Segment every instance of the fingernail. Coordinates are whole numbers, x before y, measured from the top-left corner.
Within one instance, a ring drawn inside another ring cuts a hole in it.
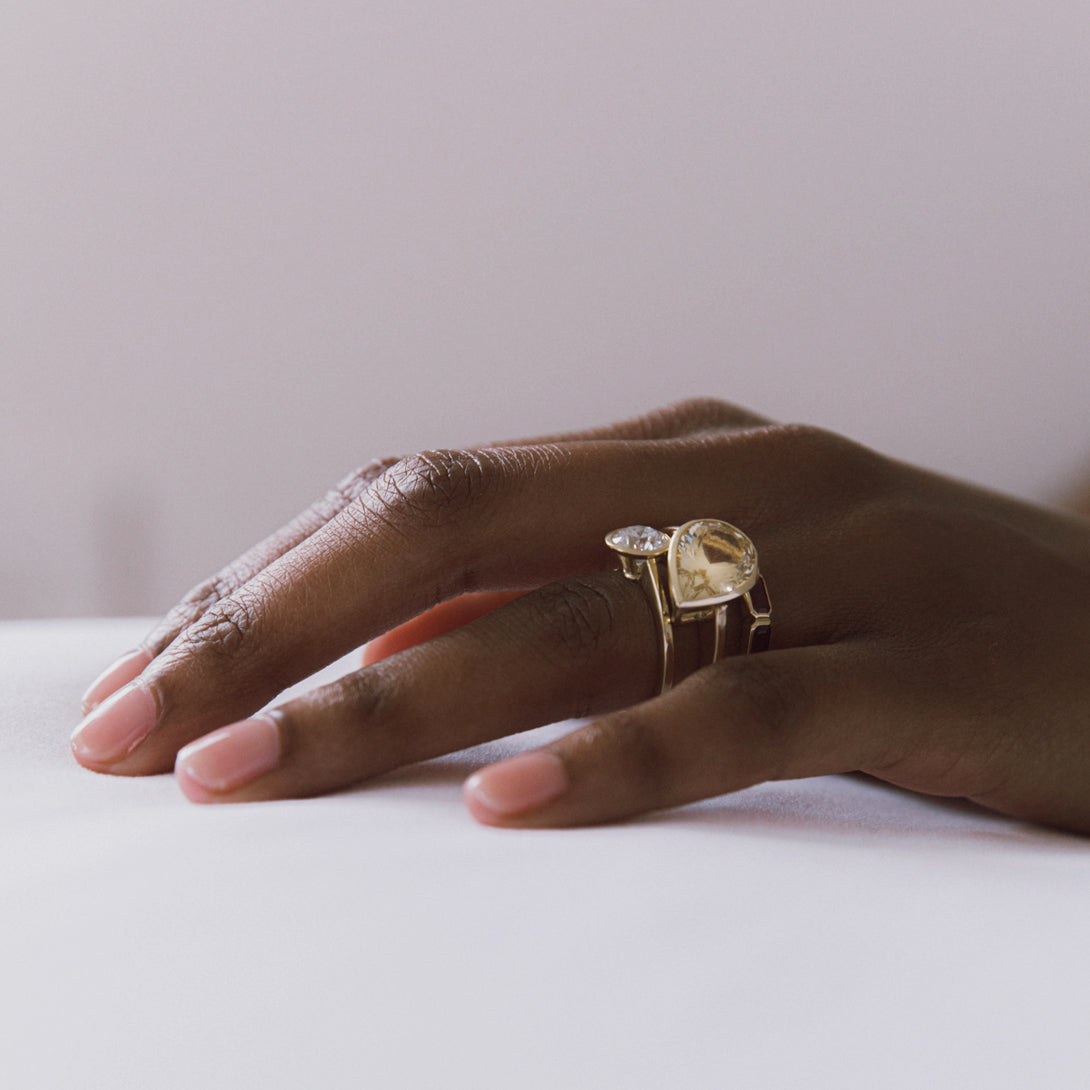
[[[222,794],[238,789],[275,768],[279,762],[280,754],[279,730],[275,720],[266,716],[258,716],[224,727],[185,747],[178,754],[175,769],[184,792],[195,801],[203,801],[203,792],[192,793],[186,788],[192,784],[207,792]]]
[[[145,686],[136,681],[128,684],[98,706],[76,729],[72,736],[71,744],[75,757],[82,763],[109,765],[129,754],[154,728],[158,714],[153,696]]]
[[[82,697],[83,712],[86,715],[122,686],[137,678],[152,660],[152,656],[144,650],[134,650],[122,656],[113,663],[94,680]]]
[[[482,807],[487,813],[503,817],[519,814],[539,807],[558,798],[568,790],[569,782],[565,766],[559,757],[547,751],[539,750],[517,756],[486,768],[472,775],[466,782],[464,789],[467,802]]]

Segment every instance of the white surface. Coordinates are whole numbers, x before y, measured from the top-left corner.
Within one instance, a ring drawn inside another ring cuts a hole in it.
[[[621,827],[518,834],[479,828],[461,810],[459,780],[497,746],[406,770],[364,789],[314,801],[202,809],[186,803],[169,777],[128,781],[91,775],[71,763],[66,747],[80,690],[100,666],[143,634],[139,621],[0,624],[0,1009],[0,1085],[12,1088],[330,1087],[661,1090],[665,1087],[1026,1089],[1085,1087],[1090,1064],[1085,1027],[1090,994],[1090,841],[1018,824],[960,804],[925,800],[853,777],[771,785]]]
[[[735,399],[779,418],[813,420],[900,456],[1024,494],[1050,495],[1087,463],[1090,323],[1090,4],[1068,0],[418,0],[323,0],[277,5],[248,0],[5,0],[0,6],[0,504],[0,616],[155,612],[369,458],[603,422],[694,393]]]

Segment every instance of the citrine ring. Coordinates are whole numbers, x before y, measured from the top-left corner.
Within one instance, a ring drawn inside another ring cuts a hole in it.
[[[751,540],[739,528],[720,520],[701,518],[661,530],[641,525],[627,526],[606,534],[605,543],[619,556],[625,577],[641,583],[648,597],[660,636],[660,693],[672,687],[674,668],[674,624],[713,620],[714,636],[710,662],[716,662],[728,654],[728,608],[733,601],[742,601],[748,616],[748,626],[738,639],[738,653],[757,653],[768,649],[771,637],[771,606],[767,588],[758,568],[757,551]]]

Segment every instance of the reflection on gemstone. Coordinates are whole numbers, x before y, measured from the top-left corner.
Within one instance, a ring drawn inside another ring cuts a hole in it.
[[[660,531],[651,527],[642,525],[633,525],[613,531],[606,538],[607,544],[620,552],[632,555],[654,555],[665,551],[669,544],[670,538]]]
[[[757,577],[757,554],[752,542],[741,531],[727,523],[716,520],[695,520],[680,527],[671,546],[669,560],[671,594],[677,607],[696,608],[725,601],[743,594],[753,586]]]

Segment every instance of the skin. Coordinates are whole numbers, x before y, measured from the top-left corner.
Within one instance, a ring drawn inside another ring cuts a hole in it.
[[[729,404],[701,399],[601,430],[469,450],[429,452],[364,467],[288,526],[190,593],[159,625],[143,647],[93,686],[88,701],[102,723],[112,691],[140,693],[126,704],[154,710],[154,729],[117,759],[99,760],[75,744],[78,760],[97,771],[136,776],[177,769],[181,789],[198,802],[249,801],[325,794],[406,764],[567,717],[592,722],[542,749],[479,772],[467,786],[466,803],[478,821],[513,827],[570,826],[613,821],[774,780],[855,771],[925,794],[962,797],[1015,817],[1090,833],[1090,522],[1082,515],[1044,509],[901,464],[820,429],[776,424]],[[695,517],[721,518],[740,526],[756,544],[773,603],[772,650],[700,668],[700,625],[678,625],[677,684],[656,697],[657,633],[641,589],[619,573],[602,536],[624,524],[675,525]],[[369,640],[363,670],[278,708],[271,718],[247,720],[285,687]],[[237,770],[249,760],[249,781],[210,787],[190,774],[204,762]]]

